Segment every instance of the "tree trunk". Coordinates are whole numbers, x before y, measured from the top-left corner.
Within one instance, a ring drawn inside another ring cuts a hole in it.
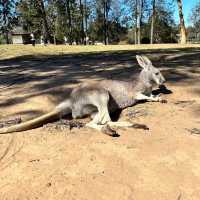
[[[135,28],[134,38],[135,46],[137,43],[137,25]]]
[[[39,0],[38,2],[39,8],[41,12],[42,17],[44,26],[44,37],[45,43],[51,40],[50,33],[49,34],[49,29],[48,25],[47,18],[46,14],[43,0]]]
[[[138,5],[138,34],[137,32],[138,36],[137,34],[138,38],[138,44],[142,43],[141,42],[141,22],[142,8],[142,0],[139,0]]]
[[[138,0],[135,0],[135,44],[137,44],[137,35],[138,31],[137,27],[138,15]]]
[[[85,39],[84,26],[84,16],[83,7],[82,0],[79,0],[80,7],[81,19],[81,44],[83,44]]]
[[[108,7],[107,0],[104,0],[104,44],[107,45],[108,45],[108,21],[107,23],[108,17]]]
[[[6,44],[9,44],[9,32],[8,28],[9,20],[8,14],[9,16],[10,10],[8,8],[9,2],[8,2],[4,0],[5,1],[0,1],[0,6],[2,10],[0,10],[1,11],[0,15],[3,15],[1,16],[2,18],[2,22],[1,27],[2,25],[2,31],[4,35],[6,40]]]
[[[55,33],[53,37],[54,41],[54,45],[56,45],[56,37]]]
[[[70,0],[67,0],[67,11],[68,19],[69,33],[68,38],[69,36],[69,44],[72,45],[72,22],[71,15],[70,4]]]
[[[87,20],[87,0],[85,0],[84,5],[84,14],[85,28],[85,32],[84,30],[85,34],[85,45],[87,45],[87,27],[88,29],[87,25],[88,27]]]
[[[9,35],[8,31],[5,32],[6,44],[9,44]]]
[[[108,45],[109,44],[109,40],[108,29],[108,14],[109,10],[108,5],[108,1],[106,0],[106,44]]]
[[[182,44],[186,44],[186,30],[185,26],[183,13],[182,10],[182,0],[177,0],[179,12],[180,24],[180,43]]]
[[[154,42],[153,38],[154,40],[154,21],[156,12],[155,11],[155,0],[152,0],[152,8],[153,6],[152,11],[151,26],[150,39],[150,43],[153,44]]]
[[[106,0],[104,0],[103,3],[103,8],[104,22],[104,43],[106,46],[106,14],[105,11],[106,13],[105,4],[106,4]]]

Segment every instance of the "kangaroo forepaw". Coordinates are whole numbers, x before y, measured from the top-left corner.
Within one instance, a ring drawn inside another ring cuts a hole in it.
[[[169,102],[165,99],[161,99],[161,101],[159,102],[163,103],[167,103]]]

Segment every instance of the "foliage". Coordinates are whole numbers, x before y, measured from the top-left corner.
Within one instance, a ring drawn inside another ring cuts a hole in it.
[[[10,1],[0,0],[1,24],[3,24],[0,31],[6,33],[10,32],[13,27],[14,21],[26,31],[29,32],[34,33],[36,39],[39,40],[43,37],[44,43],[48,41],[51,43],[61,44],[67,41],[70,44],[74,43],[79,44],[93,43],[96,41],[103,42],[106,44],[116,44],[125,40],[131,43],[136,43],[141,41],[143,43],[149,43],[150,39],[152,12],[152,0],[17,0],[8,0]],[[176,42],[177,27],[174,21],[173,14],[174,10],[170,4],[172,0],[161,0],[156,2],[156,13],[155,13],[153,33],[154,42],[159,43],[163,43]],[[194,10],[193,20],[194,24],[198,27],[198,10]]]
[[[187,29],[188,37],[188,41],[191,42],[198,42],[199,44],[200,40],[200,1],[198,1],[192,10],[192,13],[190,17],[191,21],[193,25],[193,26],[188,27]]]
[[[155,25],[154,38],[155,42],[158,43],[171,43],[176,41],[177,28],[175,25],[175,23],[173,17],[173,11],[169,4],[166,4],[164,1],[163,3],[159,2],[159,3],[156,7]]]
[[[190,17],[194,27],[196,31],[200,32],[200,2],[199,0],[192,10],[192,15]]]
[[[155,14],[154,25],[154,42],[157,43],[167,43],[176,42],[177,27],[176,26],[173,17],[173,5],[171,5],[165,1],[163,0],[158,1],[160,2],[157,1]],[[144,1],[143,9],[144,9],[141,20],[141,43],[150,43],[150,38],[151,20],[152,6],[149,1]],[[128,37],[128,41],[131,43],[135,43],[135,36],[134,32],[136,27],[134,23],[133,22],[131,31],[129,31]],[[130,1],[133,2],[133,0]]]
[[[17,10],[19,14],[18,19],[20,24],[22,25],[23,29],[29,32],[34,32],[32,33],[39,34],[39,36],[42,32],[42,20],[39,14],[38,8],[37,7],[34,1],[30,0],[21,0],[21,1],[18,6],[18,8]]]
[[[12,27],[16,22],[16,16],[15,7],[17,3],[17,1],[13,0],[0,0],[0,33],[1,33],[4,35],[0,38],[2,38],[0,41],[6,40],[6,43],[9,43],[9,32],[12,28]]]

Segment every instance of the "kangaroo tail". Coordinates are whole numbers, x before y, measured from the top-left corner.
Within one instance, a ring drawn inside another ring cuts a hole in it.
[[[5,134],[9,133],[16,132],[24,131],[36,128],[41,126],[45,123],[49,122],[49,121],[58,119],[60,115],[62,115],[69,114],[71,111],[71,104],[70,100],[68,100],[58,105],[53,111],[36,118],[23,123],[19,124],[9,127],[1,128],[0,130],[0,134]]]

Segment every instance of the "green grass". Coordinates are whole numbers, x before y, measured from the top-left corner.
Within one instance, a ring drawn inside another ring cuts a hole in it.
[[[34,47],[30,45],[0,45],[0,60],[18,57],[21,56],[31,56],[35,57],[43,55],[63,55],[71,53],[97,52],[110,51],[134,50],[158,49],[168,49],[185,48],[189,48],[194,47],[199,48],[200,44],[188,44],[184,45],[176,44],[156,44],[154,45],[107,45],[109,46],[100,45],[94,46],[96,45],[86,46],[78,46],[58,45],[51,45],[45,46],[41,45],[37,45]]]

